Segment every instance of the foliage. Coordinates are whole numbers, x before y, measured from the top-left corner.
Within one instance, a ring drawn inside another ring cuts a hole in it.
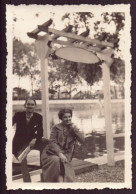
[[[62,21],[64,21],[67,17],[68,21],[68,25],[71,24],[71,21],[73,22],[72,24],[73,24],[73,32],[77,34],[78,34],[78,32],[80,28],[84,28],[84,26],[87,30],[88,29],[90,24],[89,19],[93,18],[94,16],[94,14],[90,12],[78,12],[74,13],[67,13],[62,17]],[[72,15],[73,17],[73,21],[72,20],[71,17]]]
[[[34,44],[23,43],[22,41],[15,38],[13,40],[13,73],[17,75],[19,78],[20,79],[22,77],[29,77],[31,81],[31,90],[32,95],[33,93],[34,88],[33,90],[34,81],[36,80],[36,76],[39,75],[40,72],[38,66],[38,59],[35,53],[35,49]]]
[[[120,85],[124,83],[125,79],[125,65],[124,61],[119,58],[114,58],[114,60],[113,64],[112,64],[110,69],[111,71],[111,79],[115,81],[115,83],[120,84]]]
[[[14,88],[13,89],[13,100],[23,100],[28,98],[29,96],[29,94],[27,90],[26,89],[18,88],[20,87],[16,87]]]
[[[100,63],[96,63],[98,64],[78,64],[78,68],[80,69],[79,72],[80,72],[80,76],[84,78],[87,82],[88,83],[90,84],[88,85],[93,85],[94,83],[99,81],[101,79],[102,75],[102,70],[100,66]]]
[[[66,91],[62,93],[68,93],[71,99],[71,92],[75,89],[71,87],[76,84],[80,79],[78,70],[78,66],[77,63],[64,60],[58,59],[54,57],[56,55],[51,55],[53,56],[50,56],[51,63],[49,63],[50,67],[51,67],[51,71],[49,71],[49,77],[50,85],[51,89],[57,90],[58,92],[59,93],[61,86],[67,86],[70,88]],[[59,95],[58,93],[58,97],[59,97],[60,93]]]

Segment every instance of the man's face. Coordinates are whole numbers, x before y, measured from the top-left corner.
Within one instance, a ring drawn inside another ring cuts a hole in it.
[[[36,106],[34,101],[30,99],[28,100],[27,101],[25,107],[26,108],[26,112],[33,113],[35,109],[35,105]]]

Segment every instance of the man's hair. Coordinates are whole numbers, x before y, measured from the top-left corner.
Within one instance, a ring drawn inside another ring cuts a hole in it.
[[[61,109],[58,114],[59,119],[62,120],[63,115],[66,113],[70,113],[72,118],[72,110],[70,109],[64,108],[66,109]]]
[[[32,97],[30,97],[26,99],[25,102],[24,106],[26,106],[27,101],[29,100],[33,100],[35,104],[35,107],[37,105],[36,100]]]

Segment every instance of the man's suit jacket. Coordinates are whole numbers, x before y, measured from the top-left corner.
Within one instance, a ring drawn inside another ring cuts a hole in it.
[[[42,120],[42,116],[39,114],[34,112],[32,117],[29,123],[27,125],[26,118],[26,113],[25,111],[23,112],[17,112],[13,117],[13,126],[16,122],[16,130],[15,135],[13,139],[13,154],[17,155],[19,151],[26,147],[33,138],[36,138],[37,140],[37,141],[41,139],[43,135]]]

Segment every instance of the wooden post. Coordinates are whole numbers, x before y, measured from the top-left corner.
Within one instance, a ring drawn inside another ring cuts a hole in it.
[[[48,86],[48,62],[49,48],[47,44],[48,42],[48,35],[42,39],[38,40],[37,39],[35,43],[36,47],[37,53],[40,59],[41,63],[41,82],[42,98],[42,111],[43,121],[44,137],[49,138],[50,134],[49,121],[49,103]]]
[[[103,72],[103,77],[104,87],[103,85],[104,93],[104,101],[105,117],[105,121],[106,137],[106,141],[107,153],[107,157],[108,165],[110,166],[114,166],[114,146],[113,141],[112,124],[112,119],[111,106],[110,89],[110,75],[109,66],[105,63],[104,63],[102,68]]]
[[[104,61],[103,66],[102,64],[103,80],[104,100],[104,104],[105,116],[105,120],[106,138],[107,156],[108,165],[110,166],[114,166],[115,165],[114,158],[114,145],[113,140],[112,123],[112,119],[111,106],[111,102],[110,85],[110,67],[113,61],[113,59],[111,57],[114,51],[113,49],[108,49],[100,53],[97,53],[97,54],[100,58],[100,59]]]

